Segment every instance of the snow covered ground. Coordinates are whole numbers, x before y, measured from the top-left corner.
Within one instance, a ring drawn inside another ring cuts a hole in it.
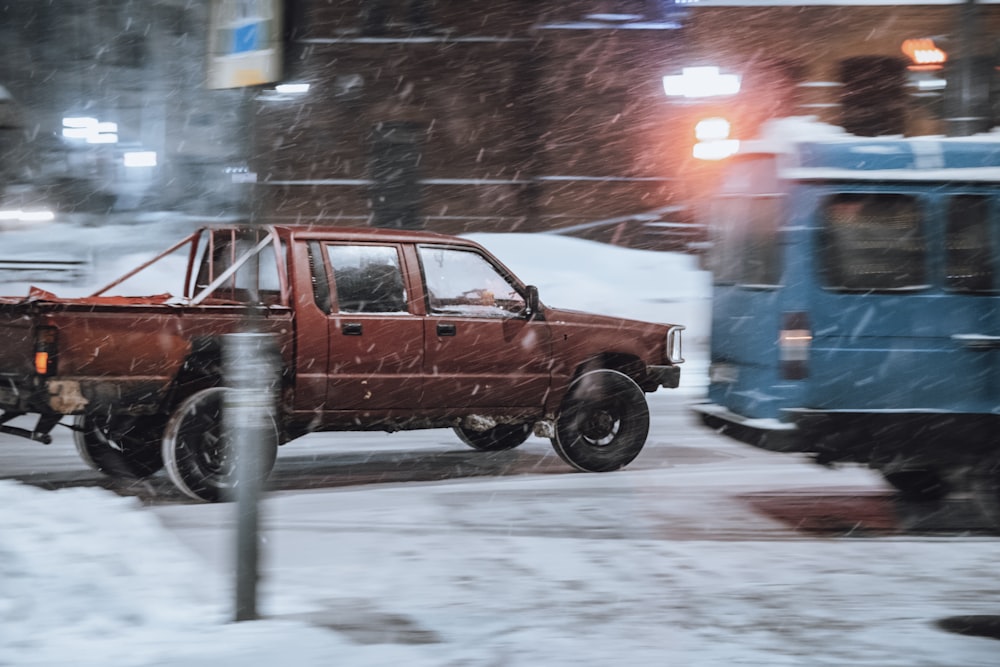
[[[382,665],[474,666],[743,665],[983,666],[1000,664],[1000,645],[994,640],[947,634],[933,624],[944,616],[1000,612],[1000,585],[996,577],[1000,540],[986,537],[903,536],[857,539],[801,536],[778,524],[765,531],[772,539],[713,528],[734,520],[733,492],[837,486],[869,491],[878,484],[867,471],[830,471],[733,443],[723,464],[620,471],[609,475],[527,475],[274,493],[262,505],[266,525],[261,603],[264,620],[230,624],[229,564],[224,559],[233,519],[233,505],[141,506],[137,500],[90,487],[48,491],[0,480],[0,666],[171,667]],[[554,236],[476,235],[524,279],[538,285],[545,303],[689,325],[687,397],[699,393],[707,333],[707,279],[690,257],[628,250]],[[650,398],[656,413],[678,397],[661,391]],[[93,244],[115,243],[98,235]]]

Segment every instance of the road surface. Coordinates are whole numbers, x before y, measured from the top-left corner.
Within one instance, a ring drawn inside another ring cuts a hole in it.
[[[312,434],[281,447],[267,491],[281,495],[383,485],[439,485],[465,482],[469,497],[454,502],[476,504],[475,479],[540,480],[527,492],[513,491],[499,498],[523,508],[524,515],[543,526],[558,522],[559,498],[577,492],[598,499],[592,530],[619,531],[633,538],[644,532],[679,539],[800,539],[805,535],[990,535],[989,530],[969,499],[960,496],[940,503],[903,503],[875,472],[852,466],[830,469],[817,466],[803,456],[766,452],[731,440],[699,425],[688,409],[689,396],[663,391],[649,396],[652,419],[649,441],[640,456],[622,472],[599,474],[577,473],[556,456],[547,440],[533,438],[516,450],[489,454],[469,449],[449,430]],[[159,508],[198,505],[177,491],[163,473],[139,482],[118,482],[88,469],[75,452],[70,429],[56,427],[53,444],[48,446],[0,434],[0,479],[15,479],[44,488],[103,487],[122,495],[136,497],[155,511]],[[643,493],[657,498],[656,511],[640,516],[622,514],[634,499],[634,480],[641,480]],[[573,491],[562,490],[555,479],[572,476]],[[23,418],[12,423],[28,427],[31,422]],[[494,503],[498,492],[491,488]]]

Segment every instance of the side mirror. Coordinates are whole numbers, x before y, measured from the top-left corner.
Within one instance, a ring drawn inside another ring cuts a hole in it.
[[[533,285],[528,285],[526,288],[525,298],[526,302],[525,309],[525,313],[526,319],[531,320],[538,314],[540,308],[539,293],[538,288]]]

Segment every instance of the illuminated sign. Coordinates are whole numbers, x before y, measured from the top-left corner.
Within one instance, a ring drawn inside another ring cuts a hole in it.
[[[282,52],[281,33],[282,0],[213,0],[209,36],[209,56],[207,86],[213,89],[220,89],[259,85],[279,81],[282,77]]]
[[[947,55],[944,51],[937,47],[932,39],[926,38],[921,39],[908,39],[903,42],[901,49],[912,61],[910,69],[937,69],[947,61]]]

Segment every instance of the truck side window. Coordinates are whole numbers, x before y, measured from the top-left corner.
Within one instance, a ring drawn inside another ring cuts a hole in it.
[[[408,313],[407,296],[397,249],[393,246],[363,245],[327,245],[327,251],[333,270],[339,313]]]
[[[521,315],[525,307],[524,300],[511,283],[506,280],[491,263],[474,251],[421,246],[419,252],[428,294],[428,305],[431,313],[496,318],[508,318]]]
[[[828,198],[821,210],[820,249],[823,285],[828,288],[849,291],[870,291],[926,288],[926,243],[922,226],[922,210],[917,197],[898,194],[866,193],[841,193]]]
[[[990,198],[979,195],[962,195],[951,197],[948,202],[946,238],[946,287],[952,290],[966,292],[994,292],[992,258],[995,254],[990,232]]]

